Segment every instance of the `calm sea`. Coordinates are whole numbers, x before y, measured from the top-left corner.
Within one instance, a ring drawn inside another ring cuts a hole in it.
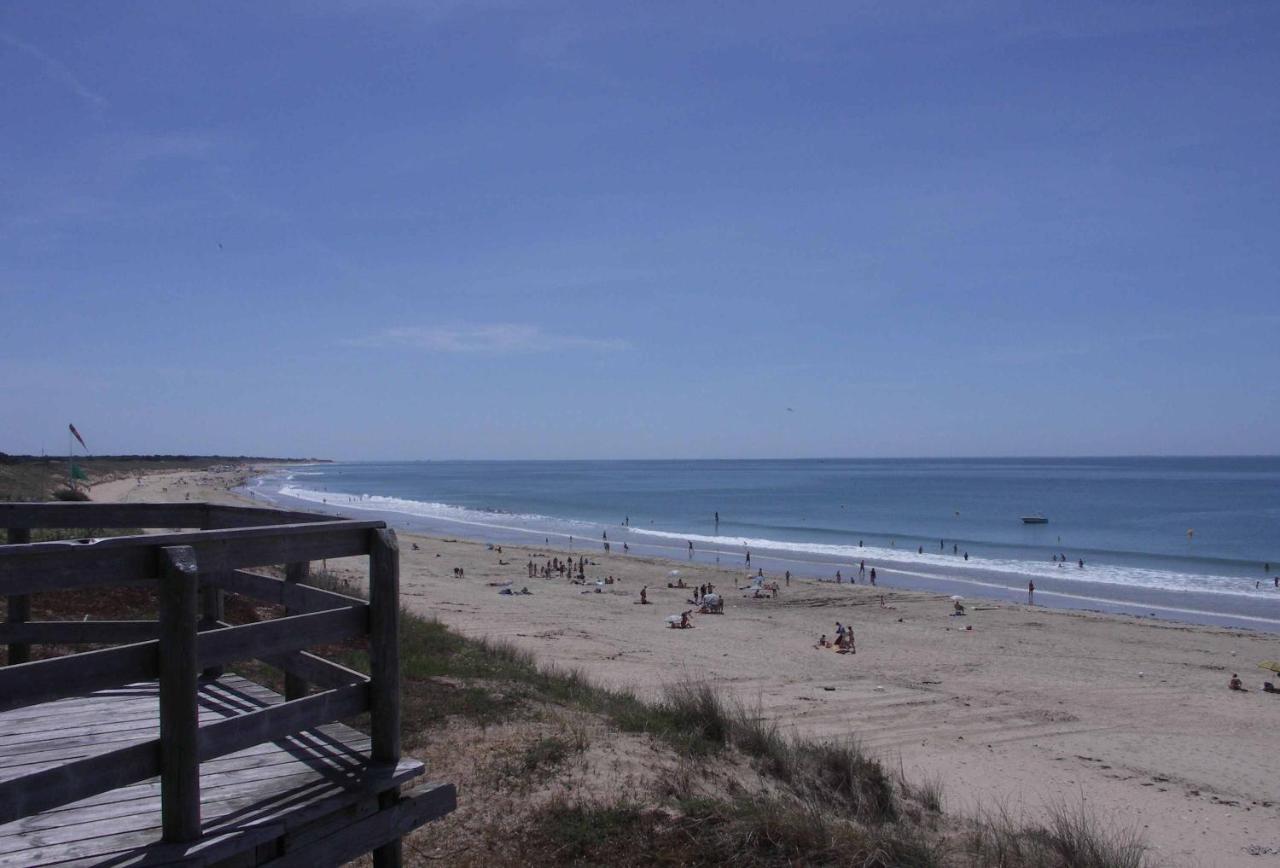
[[[255,481],[253,494],[276,502],[386,518],[402,528],[509,544],[548,542],[600,551],[606,533],[612,550],[686,558],[702,561],[743,566],[749,550],[752,568],[824,578],[856,576],[860,562],[877,568],[881,585],[1023,600],[1028,580],[1036,581],[1038,603],[1280,630],[1280,593],[1272,578],[1280,574],[1280,457],[1180,458],[718,461],[553,461],[352,463],[296,467]],[[1022,515],[1046,516],[1048,524],[1023,524]]]

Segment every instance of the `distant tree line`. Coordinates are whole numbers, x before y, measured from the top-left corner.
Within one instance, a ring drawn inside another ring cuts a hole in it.
[[[163,454],[141,455],[137,454],[96,454],[82,457],[77,456],[77,460],[92,461],[108,460],[153,462],[196,461],[249,462],[332,463],[332,459],[253,456]],[[64,461],[64,457],[53,455],[38,456],[30,455],[10,455],[0,451],[0,464],[14,464],[35,462]]]

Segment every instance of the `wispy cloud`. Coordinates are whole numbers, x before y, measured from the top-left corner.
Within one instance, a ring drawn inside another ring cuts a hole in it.
[[[101,95],[84,84],[65,64],[38,48],[6,33],[0,32],[0,42],[36,60],[43,69],[47,76],[63,85],[98,112],[106,108],[107,100]]]
[[[448,353],[502,354],[535,352],[571,348],[605,351],[626,349],[628,344],[620,339],[596,338],[547,332],[537,325],[509,323],[461,324],[426,327],[414,326],[390,328],[373,335],[343,341],[344,345],[371,348],[399,348]]]

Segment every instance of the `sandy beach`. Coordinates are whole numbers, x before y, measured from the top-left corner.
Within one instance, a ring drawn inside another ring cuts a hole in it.
[[[1280,658],[1280,636],[969,599],[966,617],[951,617],[952,602],[943,595],[796,580],[774,599],[751,600],[733,588],[748,572],[617,554],[590,547],[565,548],[508,546],[500,552],[480,543],[400,534],[404,604],[470,635],[507,640],[550,664],[581,669],[599,683],[649,692],[682,679],[708,679],[801,734],[856,738],[910,778],[942,780],[948,812],[1002,809],[1035,813],[1054,803],[1086,804],[1102,819],[1141,830],[1160,861],[1171,865],[1242,866],[1280,864],[1280,755],[1274,744],[1280,725],[1280,697],[1260,691],[1265,674],[1256,663]],[[231,490],[253,474],[250,468],[235,471],[163,474],[96,485],[95,501],[201,500],[245,502]],[[711,581],[727,600],[724,615],[696,615],[692,630],[668,630],[665,617],[689,608],[688,591],[668,588],[672,569],[690,586]],[[614,576],[601,594],[563,578],[528,579],[526,563],[586,554],[589,580]],[[854,627],[857,655],[841,655],[814,647],[819,634],[833,635],[836,621]],[[500,596],[498,584],[510,581],[532,595]],[[1250,692],[1228,692],[1231,673],[1239,672]],[[327,568],[353,572],[356,565],[330,562]],[[640,589],[647,585],[650,605],[639,605]]]

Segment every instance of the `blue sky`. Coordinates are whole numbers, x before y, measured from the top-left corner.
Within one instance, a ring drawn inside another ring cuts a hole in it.
[[[1280,439],[1280,9],[1276,3],[562,3],[322,1],[302,3],[8,3],[0,13],[0,452],[61,451],[72,420],[95,452],[207,452],[371,458],[745,457],[1275,453]]]

